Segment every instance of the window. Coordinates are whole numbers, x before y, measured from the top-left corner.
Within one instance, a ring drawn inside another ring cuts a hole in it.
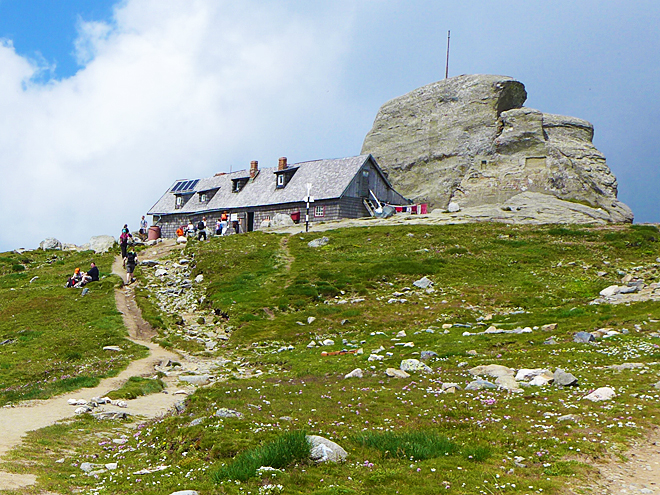
[[[284,187],[284,174],[278,174],[277,177],[277,187]]]
[[[314,211],[314,217],[323,217],[325,214],[325,206],[315,206]]]
[[[176,208],[180,208],[184,205],[183,196],[179,195],[176,196],[176,201],[175,206]]]
[[[204,203],[208,201],[208,196],[206,192],[202,192],[204,193],[200,193],[200,202]]]

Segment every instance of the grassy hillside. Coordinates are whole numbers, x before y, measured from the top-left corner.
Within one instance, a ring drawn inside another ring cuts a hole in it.
[[[317,249],[307,246],[319,233],[289,236],[255,233],[189,244],[184,255],[194,261],[193,275],[204,274],[204,282],[195,288],[204,301],[198,313],[208,318],[216,309],[229,313],[229,320],[216,319],[215,327],[232,332],[230,340],[213,351],[199,350],[200,355],[224,357],[228,360],[217,384],[199,390],[185,401],[185,409],[155,422],[106,426],[86,417],[36,433],[16,455],[36,460],[42,489],[105,494],[164,494],[191,488],[203,493],[405,494],[450,493],[567,493],[566,486],[588,487],[593,464],[608,453],[622,452],[626,443],[660,418],[657,389],[660,340],[660,303],[650,301],[618,305],[589,305],[602,289],[630,274],[650,284],[659,280],[660,232],[653,227],[530,227],[480,224],[452,226],[367,227],[324,232],[330,243]],[[515,368],[562,368],[579,378],[578,387],[529,386],[516,393],[495,389],[465,391],[465,386],[475,378],[467,370],[490,363]],[[342,445],[350,455],[345,463],[316,465],[299,459],[298,432],[321,435]],[[186,328],[174,323],[172,315],[160,314],[147,290],[140,303],[160,323],[163,341],[179,343]],[[420,359],[422,350],[437,353],[426,362],[432,372],[411,372],[409,379],[389,378],[385,372],[409,358]],[[573,343],[575,332],[611,328],[618,334],[592,343]],[[118,470],[85,477],[78,467],[81,462],[118,462]],[[590,391],[608,385],[618,394],[611,401],[595,402],[583,399]],[[256,464],[281,462],[283,470],[255,473]],[[435,283],[431,291],[419,289],[412,284],[425,275]],[[482,333],[491,325],[506,331],[530,327],[525,333]],[[241,418],[216,416],[220,407],[240,412]],[[343,376],[359,366],[365,377],[347,379]],[[119,446],[110,440],[124,434],[129,441]],[[542,325],[557,323],[555,330],[541,330]],[[373,351],[382,358],[368,360]],[[335,344],[319,345],[330,338]]]
[[[126,333],[121,317],[115,308],[114,289],[118,279],[109,274],[114,254],[96,255],[92,252],[79,253],[55,251],[34,251],[22,253],[0,253],[0,369],[0,405],[31,399],[44,398],[78,388],[96,386],[100,378],[115,374],[138,356],[144,355],[144,350],[125,339]],[[105,278],[98,282],[87,285],[89,292],[83,297],[80,289],[64,288],[65,282],[77,266],[86,271],[91,260],[95,260]],[[121,345],[127,352],[120,354],[103,351],[105,345]]]

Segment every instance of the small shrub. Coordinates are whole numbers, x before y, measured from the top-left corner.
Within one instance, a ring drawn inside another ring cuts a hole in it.
[[[12,267],[12,271],[17,272],[23,271],[25,270],[25,266],[21,264],[13,264]]]
[[[423,431],[412,431],[399,433],[389,432],[382,433],[368,432],[356,436],[352,439],[357,443],[363,446],[374,448],[382,452],[386,457],[409,458],[413,458],[419,460],[424,460],[454,453],[457,449],[456,445],[447,438],[431,432]]]
[[[231,463],[211,474],[213,480],[218,483],[224,480],[233,480],[246,481],[250,478],[255,476],[258,468],[264,466],[280,469],[284,468],[295,462],[300,462],[309,458],[311,447],[306,437],[306,433],[302,431],[294,431],[284,434],[273,441],[262,446],[245,451],[235,457]]]
[[[112,391],[106,395],[112,399],[134,399],[140,396],[147,395],[154,393],[161,392],[165,387],[164,383],[159,379],[151,379],[140,377],[130,377],[129,379],[123,387],[115,391]]]

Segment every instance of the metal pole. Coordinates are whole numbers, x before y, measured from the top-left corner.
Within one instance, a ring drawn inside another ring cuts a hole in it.
[[[446,66],[445,79],[449,78],[448,77],[448,71],[449,57],[450,37],[450,31],[448,30],[447,48],[446,59]]]
[[[311,190],[311,183],[307,183],[307,187],[306,206],[306,216],[305,220],[306,226],[306,232],[310,231],[309,230],[309,209]]]

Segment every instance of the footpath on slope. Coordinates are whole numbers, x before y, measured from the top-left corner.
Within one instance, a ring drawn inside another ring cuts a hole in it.
[[[133,286],[125,286],[114,291],[117,308],[123,315],[124,323],[128,331],[130,340],[148,348],[150,352],[147,357],[131,362],[127,368],[115,377],[103,379],[97,387],[83,389],[43,400],[27,401],[12,407],[0,408],[0,459],[6,455],[8,451],[20,444],[26,433],[52,425],[62,420],[73,417],[75,408],[68,404],[68,399],[103,397],[110,391],[118,389],[132,376],[150,376],[154,374],[154,366],[165,360],[182,361],[184,357],[162,348],[150,340],[156,333],[142,317],[135,301]],[[168,392],[148,395],[127,401],[129,408],[123,409],[108,405],[103,406],[104,411],[120,411],[149,418],[153,418],[164,414],[173,407],[175,403],[181,400],[181,396],[171,393],[172,385],[176,384],[176,377],[165,377],[164,381]],[[36,483],[36,476],[29,474],[15,474],[0,471],[0,491],[25,488]],[[166,255],[175,247],[173,243],[164,243],[145,253],[154,258]],[[121,258],[117,257],[113,264],[113,273],[126,280]]]

